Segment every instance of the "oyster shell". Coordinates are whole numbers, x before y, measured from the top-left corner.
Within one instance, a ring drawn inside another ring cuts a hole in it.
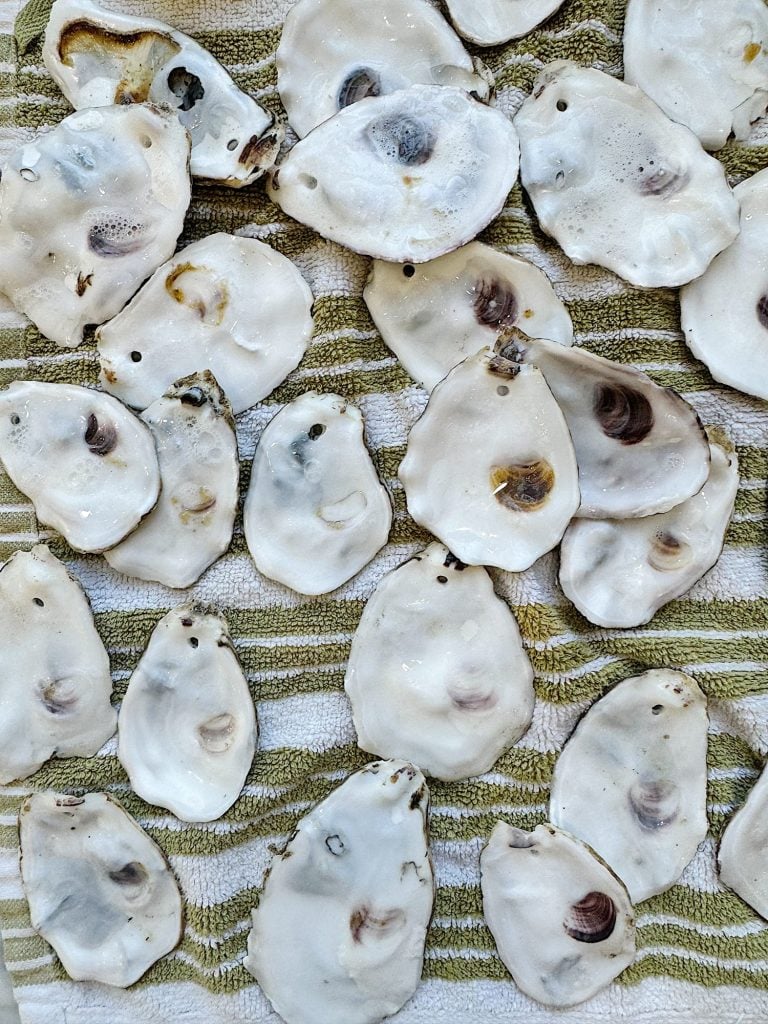
[[[498,251],[479,242],[472,242],[451,253],[417,267],[412,264],[399,265],[375,260],[364,293],[365,302],[382,337],[414,379],[430,390],[458,363],[485,345],[493,345],[501,329],[517,324],[530,333],[567,345],[573,344],[573,329],[570,317],[544,273],[524,259]]]
[[[108,107],[79,111],[64,119],[56,128],[15,150],[4,167],[0,184],[0,250],[0,290],[48,337],[61,346],[78,346],[87,324],[99,324],[118,313],[148,275],[173,253],[190,199],[188,135],[169,111],[138,104],[127,107]]]
[[[250,482],[244,508],[244,528],[248,547],[259,572],[304,594],[317,595],[334,590],[361,570],[387,541],[393,510],[386,490],[380,482],[363,440],[363,419],[359,410],[338,395],[308,392],[284,407],[265,428],[254,456]]]
[[[722,165],[703,151],[699,142],[688,129],[669,120],[641,91],[595,69],[579,67],[569,61],[557,61],[545,67],[514,120],[521,144],[521,180],[530,197],[543,230],[552,235],[575,264],[597,263],[636,285],[646,287],[679,286],[702,274],[714,256],[732,242],[738,232],[738,205],[726,181]]]
[[[553,823],[588,843],[622,878],[634,903],[666,890],[676,882],[706,834],[707,725],[706,699],[693,678],[672,669],[655,669],[619,683],[589,709],[566,744],[556,764],[551,787],[550,818]]]
[[[715,564],[722,550],[725,532],[732,514],[739,481],[737,457],[712,443],[709,477],[702,490],[668,512],[638,519],[606,520],[574,519],[566,531],[561,545],[560,582],[566,596],[589,621],[601,626],[627,628],[648,622],[660,607],[684,593]]]
[[[75,980],[88,980],[125,988],[139,979],[150,966],[173,949],[180,941],[182,928],[182,904],[178,886],[162,851],[111,795],[91,792],[79,797],[47,792],[34,794],[23,803],[19,814],[21,872],[33,927],[53,946],[65,970]]]
[[[377,1024],[382,1017],[396,1012],[415,991],[421,976],[425,937],[433,903],[433,875],[427,846],[426,821],[429,793],[421,772],[403,761],[377,761],[356,772],[299,822],[284,851],[273,859],[253,920],[245,964],[286,1024]]]
[[[632,963],[635,952],[635,917],[626,888],[610,868],[589,847],[567,833],[544,822],[529,833],[498,820],[480,857],[484,917],[495,940],[500,957],[521,990],[543,1004],[562,1008],[575,1005],[596,994]]]
[[[558,10],[565,0],[513,0],[486,0],[482,4],[472,0],[446,0],[450,18],[457,31],[462,37],[482,46],[497,45],[526,35]]]
[[[579,503],[576,461],[566,422],[540,371],[533,366],[519,365],[485,349],[456,366],[432,392],[427,408],[410,432],[406,454],[399,471],[411,517],[435,534],[463,563],[494,566],[520,572],[558,544]]]
[[[72,547],[79,551],[99,552],[121,541],[156,504],[160,485],[158,461],[151,433],[143,423],[114,398],[97,391],[73,385],[28,381],[17,381],[0,392],[0,460],[14,484],[33,501],[37,520],[58,530]]]
[[[237,188],[252,183],[273,165],[285,133],[271,114],[238,88],[221,64],[194,40],[160,21],[145,17],[135,17],[102,8],[88,0],[54,0],[42,47],[45,66],[75,109],[148,101],[170,107],[191,136],[191,174]]]
[[[368,97],[343,109],[296,144],[271,177],[268,187],[270,198],[288,214],[328,238],[361,253],[387,260],[424,262],[447,252],[470,240],[498,214],[518,176],[518,140],[511,122],[500,110],[486,106],[456,87],[415,85],[384,96]]]
[[[730,820],[723,833],[718,852],[719,879],[735,892],[764,918],[768,918],[768,866],[766,862],[766,849],[768,845],[768,773],[765,769],[748,795],[745,803]]]
[[[432,543],[420,554],[384,577],[367,603],[353,639],[344,686],[350,698],[360,748],[384,756],[406,757],[435,778],[447,780],[463,779],[488,771],[506,747],[518,740],[530,723],[534,705],[533,675],[514,616],[496,594],[485,568],[464,566],[442,544]]]

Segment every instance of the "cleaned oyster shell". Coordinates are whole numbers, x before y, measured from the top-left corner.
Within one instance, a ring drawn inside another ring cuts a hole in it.
[[[493,565],[511,571],[522,571],[558,544],[579,503],[576,461],[566,422],[540,371],[533,366],[519,365],[485,349],[456,366],[432,392],[427,408],[410,432],[406,454],[399,468],[410,514],[420,524],[435,534],[463,563]]]
[[[561,544],[560,582],[566,596],[589,621],[600,626],[625,628],[647,623],[661,606],[687,591],[718,559],[733,509],[739,481],[737,457],[712,443],[709,476],[702,490],[668,512],[638,519],[606,520],[574,519],[566,531]]]
[[[429,795],[422,773],[403,761],[377,761],[356,772],[300,821],[283,852],[273,859],[253,921],[245,964],[286,1024],[378,1024],[381,1018],[397,1011],[414,992],[421,976],[425,936],[433,905],[433,876],[427,845],[426,818]]]
[[[472,242],[456,251],[417,267],[412,264],[399,265],[375,260],[364,293],[365,302],[382,337],[414,379],[430,391],[454,366],[486,345],[493,345],[501,328],[521,325],[526,332],[567,345],[573,342],[573,327],[566,308],[556,295],[546,275],[528,261],[496,250],[479,242]]]
[[[446,0],[449,16],[458,33],[463,37],[481,46],[497,45],[524,36],[548,18],[562,6],[564,0],[487,0],[481,3],[475,0]]]
[[[0,460],[14,484],[33,502],[38,520],[58,530],[72,547],[79,551],[99,552],[121,541],[156,504],[160,485],[158,461],[151,433],[143,423],[114,398],[97,391],[73,385],[28,381],[17,381],[0,392]]]
[[[363,441],[363,419],[359,410],[338,395],[308,392],[284,407],[265,428],[254,456],[249,487],[244,508],[244,528],[248,547],[259,572],[304,594],[315,595],[333,591],[363,568],[386,542],[393,514],[387,491],[380,482]]]
[[[43,791],[25,800],[19,813],[21,873],[33,927],[53,946],[65,970],[75,980],[88,980],[125,988],[139,979],[150,966],[173,949],[180,942],[182,927],[182,904],[178,886],[162,851],[112,796],[105,793],[89,793],[78,797]]]
[[[214,377],[206,371],[182,379],[141,415],[153,434],[157,450],[162,486],[157,505],[135,530],[117,546],[105,552],[105,558],[112,567],[128,575],[178,588],[190,586],[230,545],[238,499],[239,461],[231,409]]]
[[[532,201],[542,228],[554,237],[575,264],[597,263],[639,287],[679,286],[702,274],[714,256],[733,241],[738,231],[738,205],[726,181],[722,165],[704,152],[690,130],[669,120],[641,91],[595,69],[579,67],[569,61],[557,61],[545,67],[514,120],[521,144],[521,180]]]
[[[0,784],[28,777],[50,757],[93,756],[116,729],[116,714],[110,703],[112,684],[108,654],[95,628],[89,604],[78,583],[68,575],[66,568],[43,544],[26,551],[16,551],[0,572]]]
[[[359,747],[379,755],[405,757],[436,778],[447,780],[463,779],[488,771],[506,747],[518,740],[530,723],[534,705],[533,675],[514,616],[493,591],[492,582],[484,568],[463,565],[440,543],[434,543],[383,579],[367,603],[353,639],[344,686],[350,698]]]
[[[106,10],[87,0],[55,0],[46,30],[43,49],[43,63],[75,109],[148,101],[170,107],[190,134],[192,144],[190,169],[193,175],[238,188],[251,183],[273,165],[285,133],[271,114],[238,88],[224,68],[194,40],[159,21]]]
[[[611,869],[589,847],[567,833],[544,822],[529,833],[498,820],[480,857],[484,917],[495,940],[500,957],[521,990],[543,1004],[563,1008],[582,1002],[601,990],[632,962],[635,952],[635,916],[625,887]]]
[[[498,214],[518,176],[518,140],[511,122],[500,110],[486,106],[456,87],[415,85],[384,96],[368,97],[343,109],[296,144],[272,176],[267,188],[271,199],[288,214],[328,238],[361,253],[387,260],[421,262],[433,259],[469,241]]]
[[[734,891],[764,918],[768,918],[768,866],[766,862],[766,849],[768,845],[768,771],[765,769],[748,795],[745,803],[730,820],[722,835],[718,852],[718,863],[720,880]]]
[[[622,878],[634,903],[666,890],[676,882],[706,834],[707,718],[705,697],[692,677],[670,669],[654,669],[619,683],[589,709],[566,744],[556,764],[551,787],[550,821],[588,843]]]
[[[87,324],[99,324],[118,313],[148,275],[173,253],[190,199],[188,166],[189,142],[188,135],[169,111],[138,104],[85,110],[69,115],[56,128],[15,150],[4,167],[0,184],[0,250],[0,290],[48,337],[62,346],[78,346]]]

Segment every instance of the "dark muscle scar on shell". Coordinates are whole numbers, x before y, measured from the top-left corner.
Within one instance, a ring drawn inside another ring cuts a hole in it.
[[[108,422],[100,424],[95,414],[91,413],[88,418],[84,439],[90,451],[95,455],[104,456],[113,451],[117,443],[117,431],[114,425]]]
[[[505,283],[497,279],[491,280],[480,280],[475,284],[473,305],[475,317],[480,325],[495,328],[512,326],[517,318],[518,310],[518,302],[514,291]]]
[[[756,305],[756,314],[760,323],[764,328],[768,329],[768,293],[761,296]]]
[[[490,477],[491,491],[499,503],[510,510],[524,512],[537,510],[545,504],[555,484],[555,473],[548,461],[542,459],[531,462],[493,468]]]
[[[593,412],[600,424],[601,429],[606,436],[625,445],[637,444],[646,438],[654,426],[654,417],[651,402],[640,392],[623,384],[610,384],[602,382],[595,385],[593,393]]]

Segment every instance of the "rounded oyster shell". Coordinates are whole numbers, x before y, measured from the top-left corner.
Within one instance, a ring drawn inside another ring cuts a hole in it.
[[[730,820],[723,833],[718,850],[719,879],[734,891],[764,918],[768,918],[768,868],[765,851],[768,844],[768,771],[764,770],[748,795],[746,801]]]
[[[474,0],[446,0],[449,16],[458,33],[463,37],[481,46],[497,45],[524,36],[557,11],[565,0],[484,0],[481,4]]]

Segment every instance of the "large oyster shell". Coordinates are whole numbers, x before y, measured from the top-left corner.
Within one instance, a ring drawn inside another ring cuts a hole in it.
[[[768,918],[768,865],[766,861],[766,850],[768,846],[768,770],[765,769],[748,795],[745,803],[730,820],[723,833],[718,852],[719,875],[722,882],[734,891],[764,918]]]
[[[377,761],[356,772],[299,822],[283,853],[274,857],[253,921],[245,964],[286,1024],[378,1024],[382,1017],[396,1012],[414,992],[421,976],[425,938],[433,902],[433,879],[426,834],[428,791],[421,772],[403,761]]]
[[[565,0],[489,0],[445,0],[451,20],[461,36],[481,46],[497,45],[524,36],[558,10]]]

